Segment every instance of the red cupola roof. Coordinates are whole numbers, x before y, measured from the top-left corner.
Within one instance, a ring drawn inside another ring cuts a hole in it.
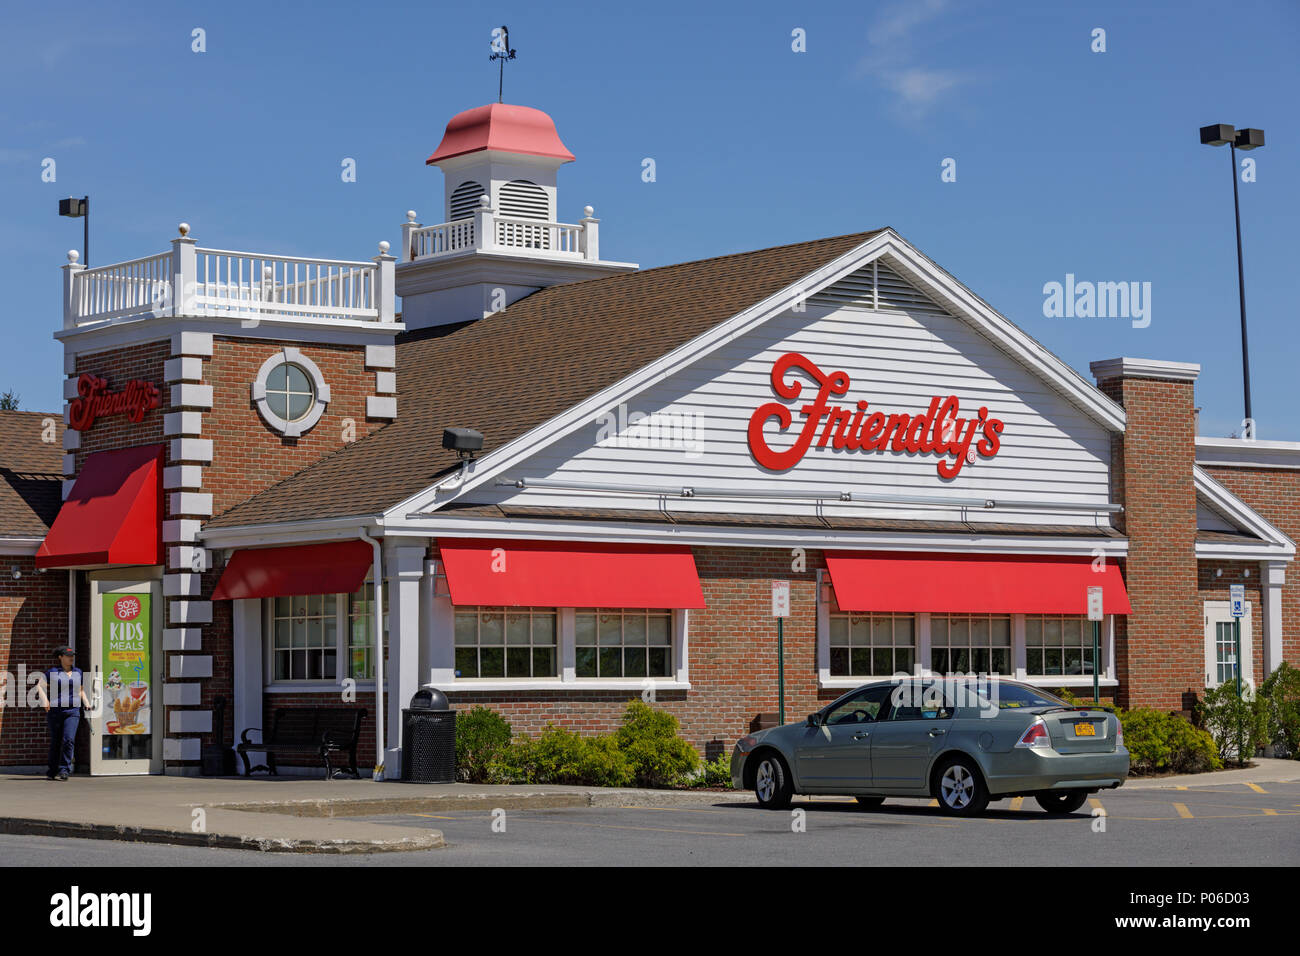
[[[447,124],[443,139],[425,164],[435,164],[450,158],[482,150],[491,150],[555,158],[565,162],[573,161],[574,157],[561,142],[552,119],[543,111],[528,107],[497,103],[467,110],[453,117]]]

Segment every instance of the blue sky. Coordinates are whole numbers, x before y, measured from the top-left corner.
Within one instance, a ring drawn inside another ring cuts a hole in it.
[[[1242,416],[1240,341],[1228,150],[1200,146],[1196,130],[1214,121],[1266,129],[1269,145],[1256,152],[1257,182],[1241,184],[1254,409],[1260,438],[1300,440],[1292,396],[1297,358],[1295,270],[1300,188],[1294,144],[1300,87],[1300,3],[1278,2],[958,2],[544,4],[320,3],[72,3],[8,6],[0,19],[0,268],[8,339],[0,379],[30,410],[61,408],[60,266],[81,242],[81,224],[55,215],[59,197],[92,195],[92,266],[164,251],[182,219],[203,246],[356,259],[372,257],[381,238],[395,242],[408,207],[433,223],[441,204],[442,174],[423,165],[453,113],[496,99],[496,68],[487,61],[490,28],[506,22],[520,57],[506,67],[506,100],[547,110],[577,160],[560,171],[560,219],[573,222],[589,202],[602,220],[602,254],[651,266],[889,225],[1085,375],[1089,361],[1121,355],[1198,362],[1203,435],[1227,435]],[[1151,324],[1137,329],[1126,319],[1045,318],[1043,286],[1069,273],[1081,280],[1151,282]],[[357,160],[357,182],[340,180],[343,157]],[[45,156],[57,161],[57,182],[40,181]],[[193,28],[206,30],[206,53],[191,52]],[[956,159],[956,182],[940,181],[943,159]],[[1106,53],[1091,52],[1091,32],[1106,30]],[[791,51],[793,29],[806,30],[806,53]],[[645,157],[656,160],[656,182],[641,181]]]

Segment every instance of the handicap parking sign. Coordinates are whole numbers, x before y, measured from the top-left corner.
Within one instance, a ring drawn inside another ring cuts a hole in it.
[[[1235,619],[1244,616],[1244,610],[1245,598],[1243,585],[1234,585],[1230,587],[1230,613]]]

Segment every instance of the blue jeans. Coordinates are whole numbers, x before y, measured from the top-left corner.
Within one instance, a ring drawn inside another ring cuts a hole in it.
[[[52,776],[61,773],[71,775],[73,771],[74,743],[80,719],[80,708],[67,708],[51,707],[47,714],[47,723],[50,739],[48,755],[48,774]]]

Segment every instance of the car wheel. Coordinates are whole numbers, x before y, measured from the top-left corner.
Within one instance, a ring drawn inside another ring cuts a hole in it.
[[[970,816],[979,814],[986,808],[990,798],[979,771],[967,757],[955,757],[944,763],[936,773],[934,794],[942,811],[950,815]]]
[[[1042,809],[1049,813],[1056,814],[1070,814],[1081,808],[1086,801],[1088,794],[1083,790],[1072,790],[1068,791],[1052,791],[1035,794],[1035,798]]]
[[[773,752],[766,752],[760,758],[755,773],[754,789],[759,805],[766,809],[780,810],[788,807],[793,793],[788,771],[781,757]]]
[[[872,808],[880,806],[886,798],[877,796],[862,796],[860,795],[855,797],[857,802],[862,807]]]

